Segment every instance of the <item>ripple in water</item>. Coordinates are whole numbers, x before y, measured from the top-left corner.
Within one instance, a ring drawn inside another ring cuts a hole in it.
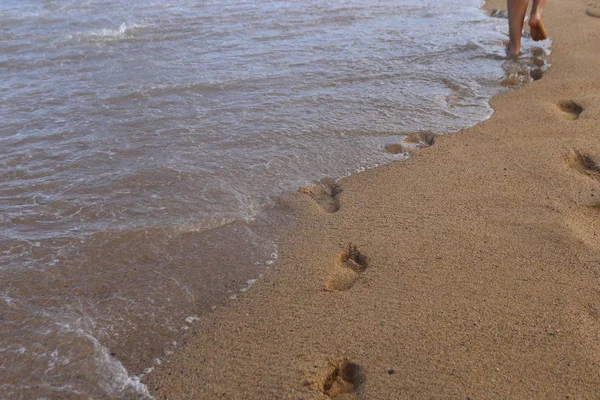
[[[185,0],[168,5],[162,1],[76,0],[49,1],[9,0],[0,3],[0,202],[0,281],[0,397],[96,398],[149,397],[139,378],[175,349],[198,317],[243,291],[277,258],[276,234],[294,221],[277,196],[324,177],[337,177],[404,157],[384,151],[385,146],[415,132],[450,133],[490,117],[489,98],[509,86],[540,77],[530,71],[545,68],[544,53],[526,40],[527,54],[518,61],[507,61],[500,43],[506,38],[506,19],[492,18],[478,8],[480,1],[449,0],[445,2],[404,0],[306,2],[213,0],[200,2]]]

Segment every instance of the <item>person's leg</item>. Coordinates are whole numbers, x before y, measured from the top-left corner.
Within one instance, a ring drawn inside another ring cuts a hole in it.
[[[507,0],[507,6],[509,17],[509,35],[508,52],[513,55],[519,55],[521,44],[521,38],[524,22],[525,15],[527,10],[528,0]]]
[[[533,41],[538,41],[543,40],[547,38],[547,34],[544,27],[542,20],[542,16],[544,7],[546,3],[546,0],[533,0],[533,2],[529,22],[530,30]]]

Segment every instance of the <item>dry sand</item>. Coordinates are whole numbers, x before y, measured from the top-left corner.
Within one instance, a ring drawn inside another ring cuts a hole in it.
[[[278,264],[240,299],[200,320],[185,346],[145,380],[158,399],[266,399],[545,398],[600,398],[600,185],[600,127],[600,19],[590,16],[599,5],[581,0],[548,1],[545,25],[554,42],[551,69],[543,79],[493,99],[495,114],[490,120],[454,135],[439,137],[433,146],[419,150],[410,159],[345,178],[335,190],[326,187],[317,191],[318,205],[307,190],[288,199],[299,215],[299,222],[283,239]],[[334,206],[328,206],[327,195],[335,196]]]

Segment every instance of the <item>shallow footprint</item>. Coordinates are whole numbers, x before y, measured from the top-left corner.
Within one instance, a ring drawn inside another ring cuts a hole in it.
[[[435,141],[435,134],[429,133],[419,133],[417,134],[411,134],[407,136],[405,140],[407,143],[411,143],[416,144],[419,148],[428,147],[432,146]]]
[[[315,384],[321,393],[331,399],[341,400],[346,399],[348,400],[357,398],[356,395],[365,380],[365,377],[361,367],[357,364],[344,358],[329,362],[328,366],[319,371]]]
[[[563,101],[559,103],[558,102],[557,107],[565,114],[563,114],[566,118],[574,120],[578,119],[581,113],[583,112],[583,108],[578,104],[573,101]]]
[[[575,237],[584,244],[593,249],[597,249],[600,242],[600,205],[596,203],[584,206],[581,206],[569,211],[567,216],[566,223],[574,237]]]
[[[589,155],[581,153],[579,150],[571,149],[566,156],[566,162],[569,167],[574,169],[582,173],[592,176],[596,178],[600,178],[600,168],[596,162]]]
[[[330,213],[334,213],[339,210],[339,202],[337,197],[341,191],[339,187],[333,179],[324,179],[315,185],[311,186],[300,187],[298,192],[306,194],[313,199],[314,202],[324,211]]]
[[[389,144],[386,144],[384,148],[384,149],[387,153],[394,154],[394,155],[399,154],[405,153],[409,150],[406,147],[399,143],[393,143]]]
[[[366,256],[361,253],[354,244],[350,243],[340,252],[335,263],[325,284],[325,289],[331,291],[344,291],[350,289],[359,277],[361,273],[365,271],[367,267],[367,263]]]
[[[435,134],[431,133],[416,133],[407,135],[404,139],[402,143],[391,143],[385,145],[384,149],[387,153],[394,154],[398,154],[407,153],[413,150],[417,150],[423,148],[429,147],[433,145],[435,141]]]
[[[586,10],[586,14],[593,17],[600,18],[600,0],[590,0],[587,2],[588,6]]]

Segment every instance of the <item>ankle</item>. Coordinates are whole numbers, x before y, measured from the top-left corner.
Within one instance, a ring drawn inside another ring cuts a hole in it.
[[[508,43],[506,48],[508,55],[515,56],[519,56],[520,52],[520,46],[521,45],[517,46],[511,43]]]

